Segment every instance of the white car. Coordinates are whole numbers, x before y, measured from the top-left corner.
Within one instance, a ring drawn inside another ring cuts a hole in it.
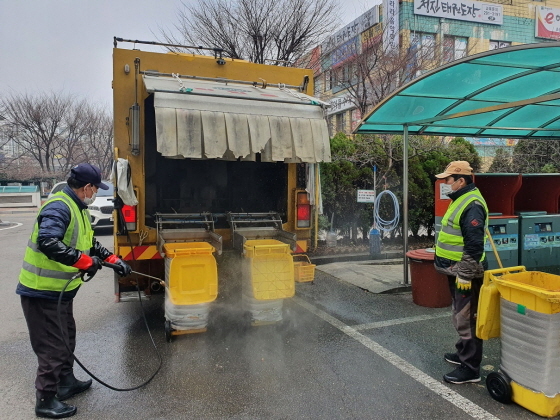
[[[107,181],[101,181],[109,187],[109,190],[98,189],[95,201],[90,205],[88,207],[90,214],[92,227],[96,228],[107,227],[113,227],[113,208],[114,210],[113,198],[114,192],[112,183]],[[48,196],[49,199],[54,194],[62,190],[67,184],[66,180],[55,184]]]

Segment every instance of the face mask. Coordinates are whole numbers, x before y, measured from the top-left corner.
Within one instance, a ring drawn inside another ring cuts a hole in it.
[[[441,195],[446,197],[450,194],[454,192],[453,188],[451,187],[458,181],[456,181],[451,184],[441,184],[440,187],[440,193]]]
[[[93,192],[92,196],[89,198],[86,196],[83,201],[85,205],[92,205],[96,198],[96,192]]]
[[[449,194],[453,192],[451,186],[452,185],[445,184],[441,184],[440,187],[440,193],[443,198],[447,198],[448,194]]]
[[[451,184],[450,183],[449,187],[451,191],[451,192],[455,192],[453,189],[453,185],[457,182],[459,181],[457,180],[455,181]]]

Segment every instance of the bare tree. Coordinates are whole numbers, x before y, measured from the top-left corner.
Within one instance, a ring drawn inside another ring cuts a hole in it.
[[[404,46],[397,50],[385,40],[388,27],[379,22],[357,35],[354,41],[350,39],[327,54],[320,55],[313,51],[307,55],[307,61],[302,60],[302,65],[317,69],[328,68],[318,78],[320,83],[327,83],[324,90],[332,93],[320,95],[322,100],[331,100],[331,104],[340,98],[344,101],[351,102],[353,108],[357,110],[359,118],[363,118],[372,108],[388,96],[391,92],[425,72],[454,59],[455,55],[446,46],[447,37],[437,43],[434,36],[427,42],[411,32],[410,39],[403,39]],[[377,164],[381,171],[378,183],[382,183],[392,172],[394,167],[402,164],[402,136],[386,135],[365,135],[355,140],[357,146],[353,156],[346,158],[358,165],[372,166]],[[411,136],[409,140],[409,159],[424,156],[447,146],[446,142],[440,137]],[[468,51],[464,49],[460,54],[467,55]],[[337,63],[328,69],[331,61]]]
[[[401,47],[399,51],[394,51],[392,47],[383,41],[387,28],[380,22],[363,32],[354,44],[344,46],[347,50],[344,54],[346,59],[327,71],[326,77],[330,79],[331,87],[339,87],[339,93],[346,93],[346,97],[350,100],[358,111],[361,119],[378,103],[390,94],[394,90],[425,72],[445,63],[455,59],[453,52],[448,51],[447,38],[436,43],[435,37],[428,42],[419,38],[414,32],[410,34],[411,39],[407,41],[408,47]],[[462,56],[469,55],[465,45],[465,50],[461,51]],[[317,63],[308,63],[317,69]],[[328,55],[320,59],[328,61]],[[472,43],[471,49],[475,47]]]
[[[14,179],[25,179],[28,175],[37,178],[37,173],[48,178],[60,178],[65,176],[72,165],[90,161],[100,166],[104,174],[108,176],[112,152],[112,119],[103,108],[93,106],[86,101],[56,93],[33,96],[27,94],[15,95],[0,100],[0,109],[2,109],[2,129],[10,141],[16,144],[20,153],[3,162],[1,168]],[[21,168],[23,161],[29,169],[24,173]]]
[[[489,168],[487,172],[492,173],[509,173],[513,172],[512,165],[512,158],[510,150],[503,148],[499,148],[495,150],[495,155]]]
[[[56,142],[56,153],[52,155],[53,161],[51,167],[57,167],[63,172],[68,172],[71,167],[76,163],[85,161],[87,158],[81,145],[87,138],[91,126],[97,117],[96,112],[86,100],[72,102],[64,116],[63,124]],[[58,165],[53,165],[55,160]]]
[[[63,121],[65,115],[72,104],[72,99],[63,97],[59,94],[53,93],[48,95],[44,94],[34,97],[27,94],[12,95],[2,101],[7,125],[18,134],[14,141],[29,155],[37,161],[41,169],[48,172],[52,170],[52,161],[61,130],[63,130]]]
[[[560,170],[560,166],[558,163],[560,159],[560,140],[545,140],[523,139],[518,141],[517,145],[513,149],[511,168],[512,172],[530,173],[553,172]]]
[[[298,59],[309,49],[320,42],[323,37],[334,29],[338,18],[336,13],[338,5],[337,0],[199,0],[194,5],[183,3],[183,9],[179,11],[178,21],[174,26],[174,31],[161,29],[161,36],[167,43],[209,47],[223,50],[224,56],[236,59],[244,59],[261,64],[272,60],[275,64],[288,65]],[[171,49],[175,51],[181,51],[180,47]]]
[[[113,160],[113,121],[112,116],[100,107],[99,109],[92,109],[93,112],[85,134],[85,141],[81,143],[85,149],[85,154],[89,162],[94,164],[100,168],[104,177],[108,178]]]
[[[2,151],[0,154],[0,173],[4,174],[14,161],[16,157],[15,151],[13,149],[13,142],[14,134],[12,128],[6,123],[6,119],[3,115],[4,111],[0,107],[0,150]]]

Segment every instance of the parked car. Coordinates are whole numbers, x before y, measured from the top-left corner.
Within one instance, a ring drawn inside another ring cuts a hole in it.
[[[98,189],[95,201],[90,205],[88,207],[90,214],[92,227],[97,228],[112,226],[113,224],[113,211],[114,207],[113,200],[114,191],[112,182],[107,181],[103,181],[109,188],[108,190]],[[62,190],[68,182],[64,181],[54,185],[48,196],[49,199],[54,194]]]

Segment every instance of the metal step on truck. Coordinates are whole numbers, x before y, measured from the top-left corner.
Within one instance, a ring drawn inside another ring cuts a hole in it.
[[[123,39],[115,38],[113,54],[114,142],[116,201],[114,236],[115,252],[137,271],[152,277],[134,274],[125,278],[115,278],[115,294],[118,302],[148,298],[156,294],[165,294],[166,337],[184,333],[205,331],[215,301],[227,302],[249,316],[253,324],[275,322],[282,320],[282,301],[294,295],[294,279],[302,263],[294,263],[294,255],[305,254],[312,244],[316,230],[320,188],[318,163],[330,161],[330,146],[325,110],[328,104],[310,96],[313,91],[313,72],[309,69],[257,64],[224,57],[221,50],[211,49],[204,55],[185,53],[157,53],[116,47]],[[166,279],[163,283],[153,278]]]

